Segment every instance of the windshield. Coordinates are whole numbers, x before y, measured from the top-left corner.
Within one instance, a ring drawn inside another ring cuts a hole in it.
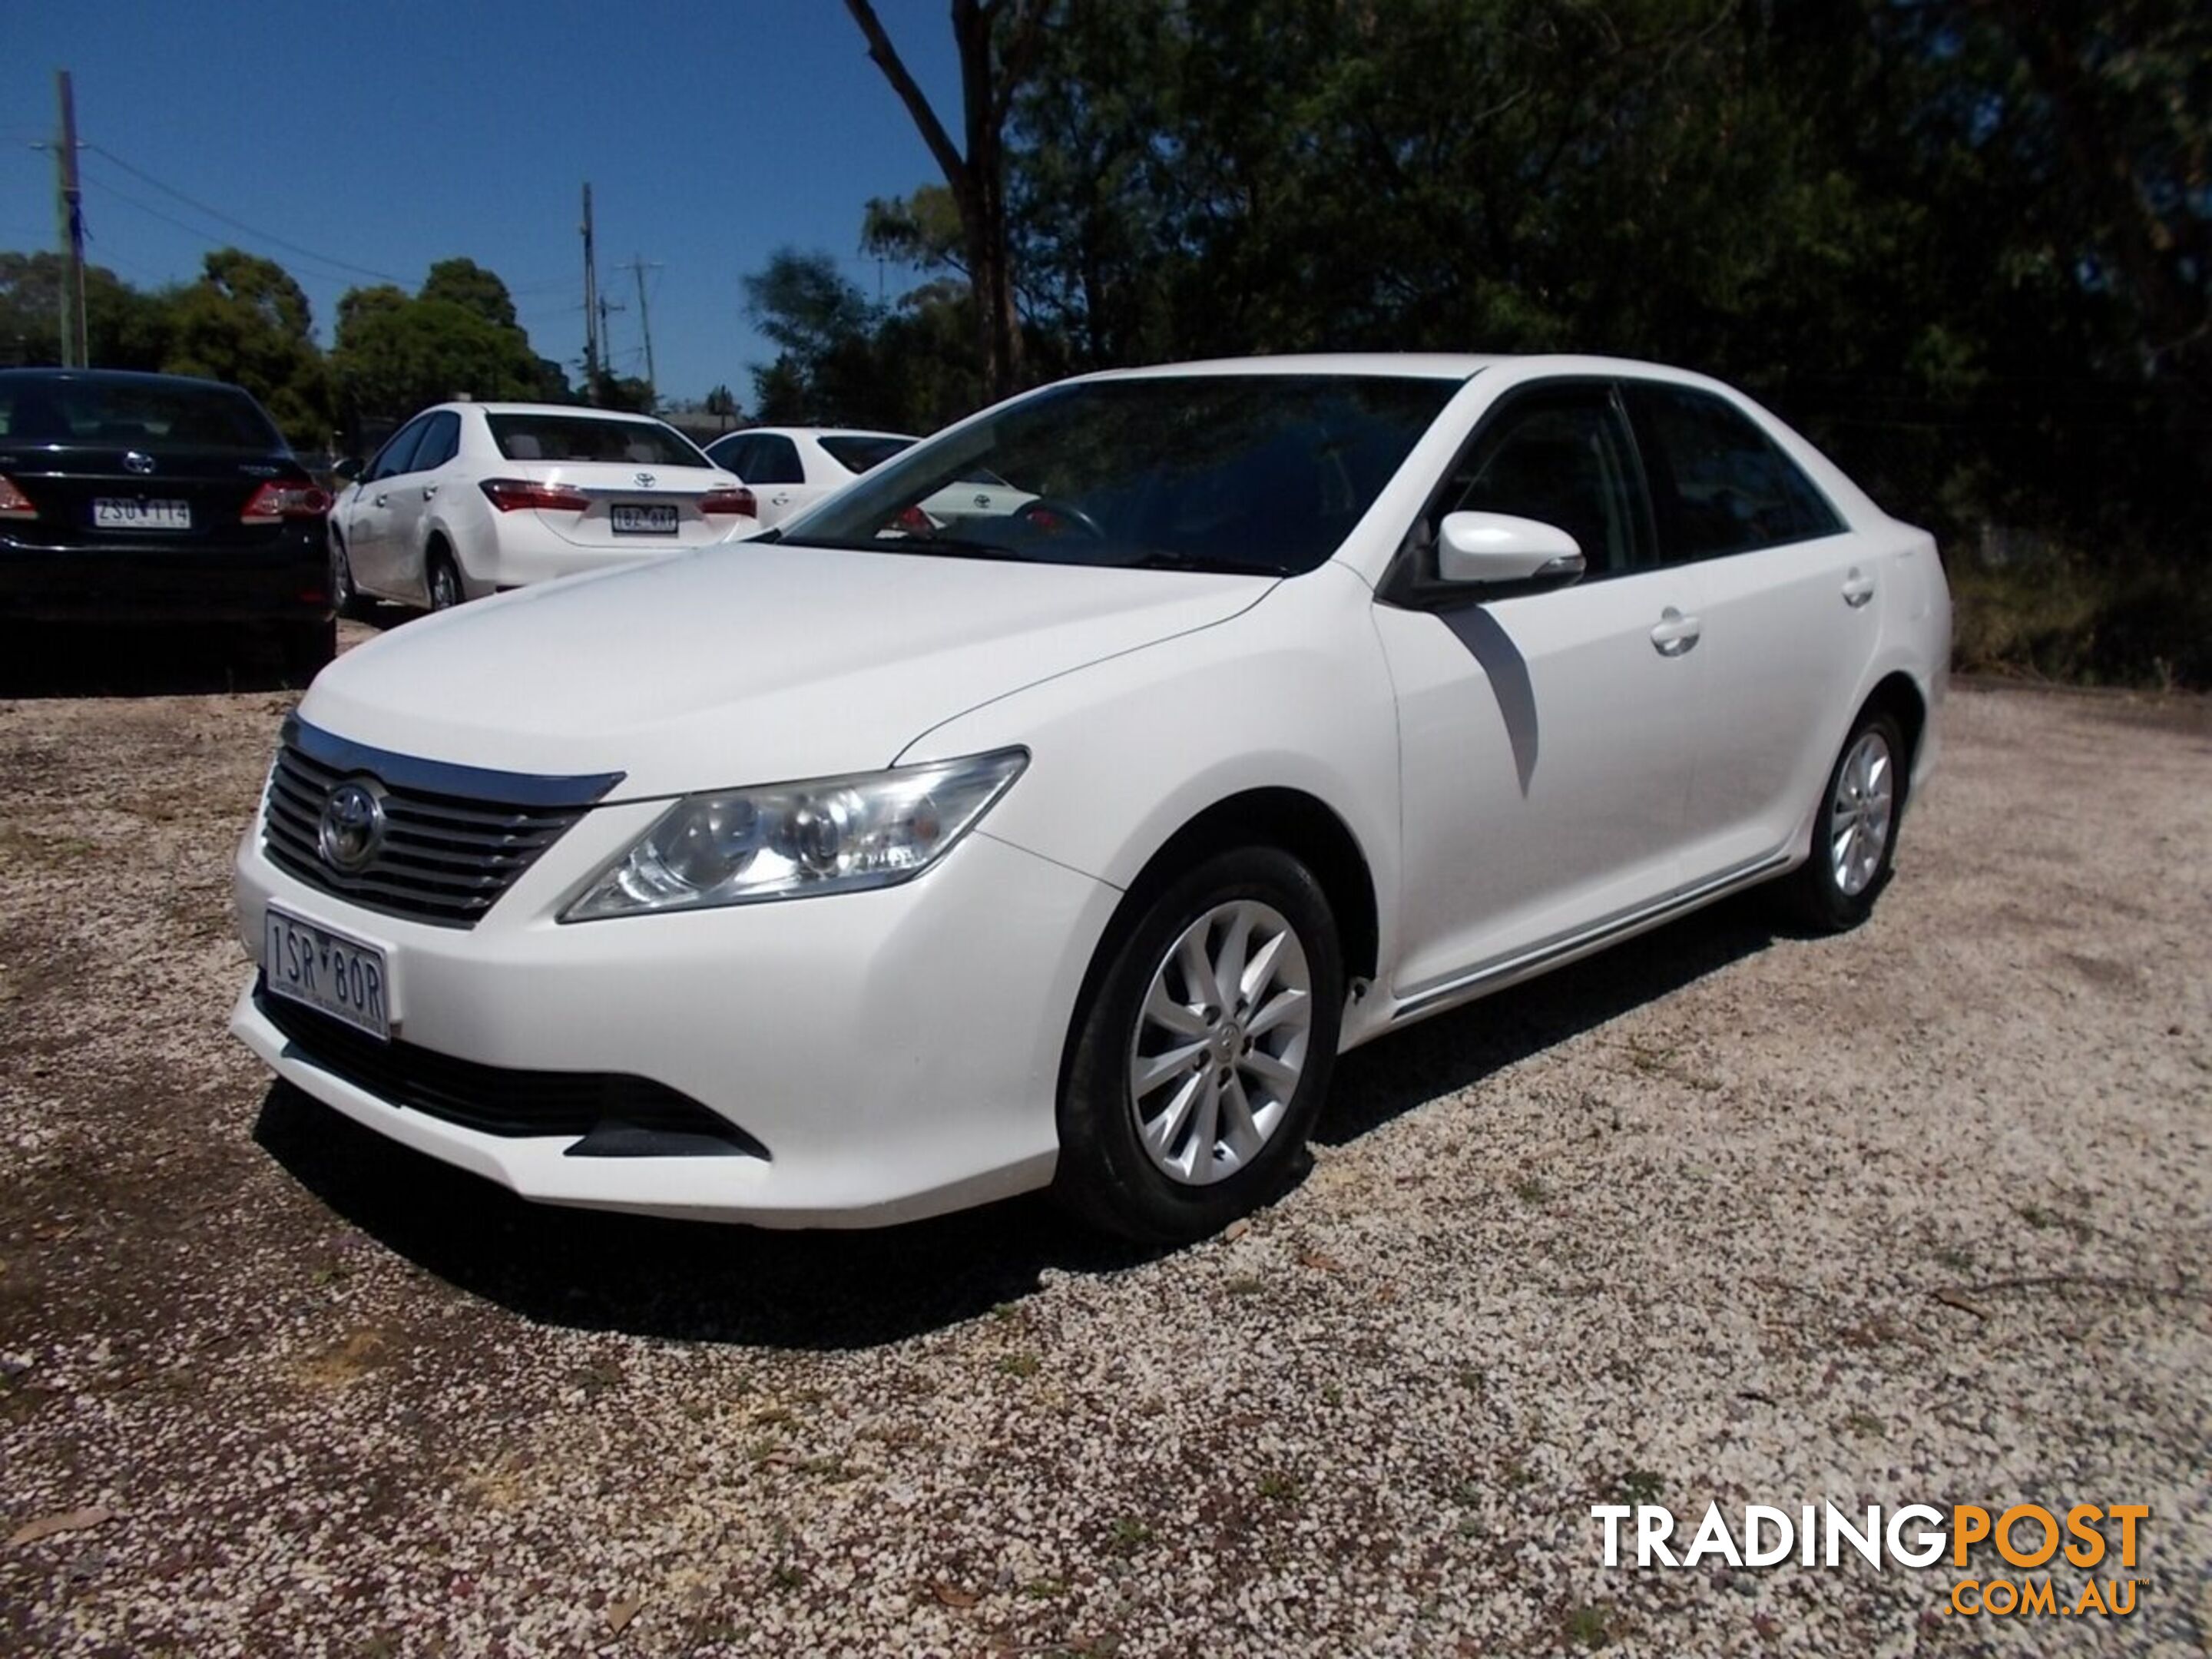
[[[1455,392],[1455,380],[1382,376],[1250,374],[1170,376],[1076,383],[1053,388],[899,457],[789,526],[783,540],[798,544],[1023,561],[1290,574],[1314,568],[1334,552]]]
[[[491,412],[486,420],[502,455],[509,459],[654,465],[666,466],[702,467],[710,464],[698,449],[672,428],[654,422],[596,418],[577,416]]]
[[[240,450],[266,453],[283,453],[284,442],[249,395],[232,388],[179,380],[26,376],[0,379],[0,437],[43,443],[113,444],[143,448],[165,447]]]

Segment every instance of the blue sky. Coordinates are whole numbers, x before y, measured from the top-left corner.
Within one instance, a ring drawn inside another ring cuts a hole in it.
[[[739,280],[781,245],[830,252],[868,292],[898,293],[905,276],[858,255],[865,201],[940,179],[933,161],[839,0],[724,0],[724,3],[580,3],[578,0],[316,7],[216,0],[143,4],[24,0],[9,7],[0,86],[0,247],[24,250],[57,246],[52,154],[56,70],[73,72],[82,161],[89,258],[141,287],[193,277],[207,249],[229,242],[278,259],[306,288],[325,343],[340,293],[386,273],[413,289],[434,259],[466,255],[505,277],[538,352],[573,365],[583,351],[579,189],[592,183],[602,288],[627,307],[609,324],[617,368],[643,373],[635,281],[618,262],[659,261],[646,289],[662,396],[696,398],[720,381],[750,404],[749,364],[770,354],[744,317]],[[943,0],[878,0],[878,10],[918,79],[957,134],[958,71]]]

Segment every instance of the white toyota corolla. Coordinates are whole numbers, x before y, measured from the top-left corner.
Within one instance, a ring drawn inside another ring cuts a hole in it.
[[[380,638],[324,672],[286,726],[261,812],[237,858],[239,932],[256,964],[233,1028],[283,1078],[392,1138],[546,1201],[793,1225],[882,1224],[1048,1186],[1094,1222],[1146,1240],[1198,1237],[1272,1195],[1297,1171],[1337,1054],[1742,888],[1778,878],[1814,926],[1856,925],[1885,885],[1903,807],[1935,760],[1950,603],[1930,538],[1887,516],[1807,442],[1741,394],[1691,374],[1605,358],[1361,356],[1229,362],[1103,374],[1048,386],[970,417],[761,538],[515,592]],[[914,506],[981,467],[1013,484],[1024,510],[917,533]]]

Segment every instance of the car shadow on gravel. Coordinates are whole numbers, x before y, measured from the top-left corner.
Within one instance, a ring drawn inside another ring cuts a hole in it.
[[[241,627],[176,623],[160,626],[10,625],[0,629],[0,699],[125,697],[182,695],[220,695],[304,687],[308,675],[287,668],[280,641],[264,631]]]
[[[265,1095],[254,1137],[294,1177],[353,1225],[453,1285],[542,1323],[669,1339],[828,1351],[868,1348],[964,1321],[1036,1291],[1047,1268],[1100,1273],[1137,1265],[1158,1254],[1088,1235],[1040,1197],[1025,1197],[933,1220],[865,1231],[787,1232],[530,1204],[497,1186],[392,1143],[282,1082]]]
[[[350,1223],[449,1284],[540,1323],[669,1339],[832,1351],[868,1348],[970,1319],[1036,1291],[1047,1270],[1109,1274],[1161,1255],[1102,1238],[1070,1222],[1042,1197],[1022,1198],[933,1220],[872,1231],[789,1233],[535,1205],[377,1135],[282,1082],[267,1091],[254,1137],[307,1188]],[[1679,988],[1771,943],[1777,934],[1756,898],[1732,902],[1346,1057],[1316,1139],[1332,1147],[1355,1140],[1415,1107]]]

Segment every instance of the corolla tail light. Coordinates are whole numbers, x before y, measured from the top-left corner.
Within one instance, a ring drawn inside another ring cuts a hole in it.
[[[275,524],[286,519],[319,517],[327,512],[331,501],[326,491],[311,484],[272,481],[262,484],[241,511],[241,522],[251,524]]]

